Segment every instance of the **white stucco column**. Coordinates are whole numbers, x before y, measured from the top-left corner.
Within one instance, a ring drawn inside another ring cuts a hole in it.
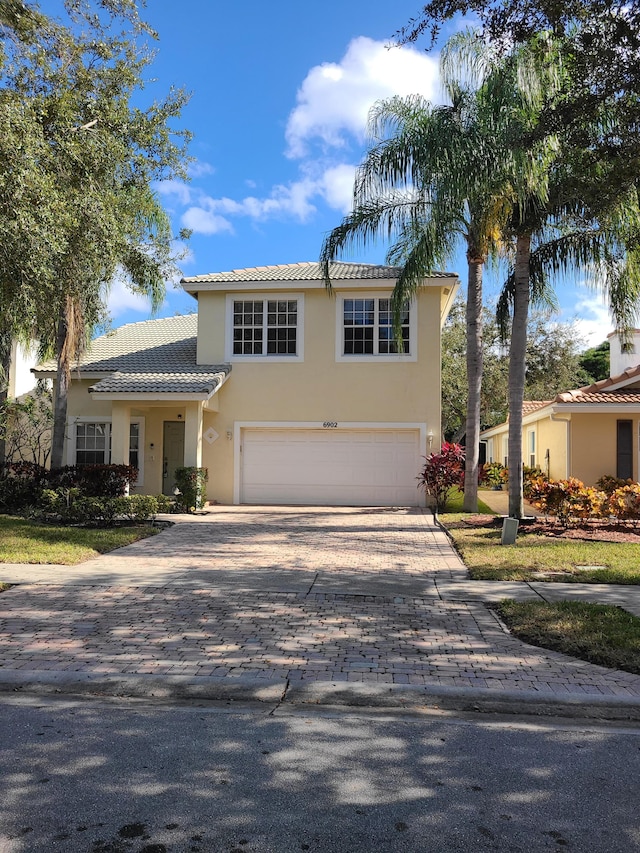
[[[112,408],[111,439],[111,464],[129,464],[130,422],[130,406],[126,403],[118,401],[112,401]]]
[[[190,467],[202,467],[202,435],[203,413],[203,405],[201,401],[191,403],[187,403],[185,409],[185,431],[184,454],[184,465]]]

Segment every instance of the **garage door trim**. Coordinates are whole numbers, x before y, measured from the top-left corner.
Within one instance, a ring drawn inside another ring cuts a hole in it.
[[[419,442],[420,452],[423,456],[426,452],[427,438],[427,423],[399,422],[359,422],[333,421],[319,422],[284,421],[280,422],[272,421],[236,421],[234,425],[233,439],[234,443],[234,493],[233,500],[235,505],[240,505],[241,491],[242,463],[241,454],[242,431],[248,429],[279,430],[317,430],[323,432],[331,432],[335,429],[342,430],[406,430],[419,432]],[[325,427],[323,423],[335,423],[337,427]],[[431,432],[436,433],[434,428]]]

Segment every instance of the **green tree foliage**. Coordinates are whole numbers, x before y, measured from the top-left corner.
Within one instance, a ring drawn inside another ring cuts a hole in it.
[[[581,342],[575,323],[558,323],[549,312],[536,311],[528,318],[525,387],[525,400],[550,400],[558,393],[590,384],[592,377],[582,366]],[[465,309],[463,301],[459,299],[455,303],[443,329],[442,340],[442,411],[444,436],[449,441],[459,442],[464,435],[466,402]],[[508,413],[508,376],[509,368],[508,345],[503,342],[494,312],[485,306],[483,321],[483,381],[481,399],[481,425],[483,429],[505,421]]]
[[[145,73],[153,57],[146,43],[152,34],[139,19],[134,0],[68,0],[64,22],[42,15],[35,4],[8,2],[0,6],[0,121],[6,133],[0,133],[0,249],[4,262],[0,270],[0,345],[12,337],[35,337],[55,354],[58,362],[52,464],[60,465],[66,419],[66,396],[72,362],[79,355],[92,328],[103,319],[108,286],[118,274],[136,291],[148,295],[154,307],[162,303],[165,279],[175,270],[169,221],[152,189],[154,180],[184,173],[186,133],[172,129],[188,96],[177,89],[141,108]]]
[[[610,377],[610,344],[608,340],[595,347],[588,349],[582,353],[579,360],[580,366],[588,375],[592,383]]]

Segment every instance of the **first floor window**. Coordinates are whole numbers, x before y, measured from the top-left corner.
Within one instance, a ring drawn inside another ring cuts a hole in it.
[[[76,450],[75,457],[76,465],[104,464],[110,462],[110,423],[77,423],[76,428]]]
[[[297,300],[234,300],[233,305],[233,355],[293,355],[297,355],[297,339],[298,309]]]
[[[529,448],[529,466],[533,469],[536,465],[536,436],[535,431],[529,431],[528,435],[529,441],[528,440]]]
[[[410,310],[408,302],[403,308],[401,315],[401,339],[399,344],[393,326],[393,313],[390,299],[372,298],[348,298],[343,301],[343,355],[365,355],[410,354]]]
[[[76,425],[75,442],[75,465],[107,464],[111,463],[111,422],[82,422],[78,421]],[[140,470],[140,422],[130,422],[129,439],[129,464]]]

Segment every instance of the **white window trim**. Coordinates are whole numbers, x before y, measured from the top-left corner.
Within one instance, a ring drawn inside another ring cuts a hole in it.
[[[112,417],[90,416],[79,416],[70,420],[67,441],[67,452],[66,456],[68,465],[76,465],[76,459],[77,433],[76,426],[80,423],[96,423],[105,424],[108,429],[107,441],[110,445]],[[130,423],[137,423],[139,427],[139,442],[138,457],[139,461],[138,478],[134,487],[136,489],[144,485],[145,423],[145,418],[141,416],[130,417]]]
[[[225,319],[225,361],[230,362],[273,363],[304,362],[304,295],[300,293],[290,293],[282,294],[241,292],[226,294]],[[268,355],[239,355],[233,353],[233,302],[238,301],[260,301],[264,302],[273,301],[297,301],[297,312],[296,355],[282,355],[278,354]]]
[[[348,299],[391,299],[391,292],[371,291],[365,292],[359,291],[341,292],[336,299],[336,339],[335,356],[336,362],[347,363],[372,362],[379,363],[416,362],[418,357],[417,328],[417,302],[415,298],[410,300],[409,311],[409,341],[410,353],[379,354],[344,355],[344,301]]]
[[[536,433],[535,429],[531,429],[527,431],[528,459],[527,464],[531,467],[535,467],[537,459],[536,440]]]

